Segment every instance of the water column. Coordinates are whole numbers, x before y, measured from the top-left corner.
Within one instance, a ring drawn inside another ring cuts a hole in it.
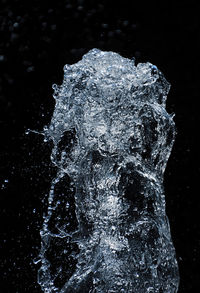
[[[175,134],[173,116],[168,114],[165,107],[166,99],[170,86],[162,74],[156,67],[149,63],[135,65],[133,60],[122,57],[116,53],[93,49],[83,56],[82,60],[75,64],[65,66],[63,85],[54,87],[56,104],[51,122],[44,130],[45,138],[54,142],[51,158],[57,168],[58,172],[52,183],[48,209],[41,232],[41,250],[40,254],[41,264],[38,281],[44,292],[116,293],[123,292],[147,293],[145,292],[172,293],[177,292],[179,280],[177,263],[165,209],[165,199],[163,187],[163,176],[173,143]],[[75,225],[70,229],[71,220]],[[71,192],[68,187],[71,183]]]

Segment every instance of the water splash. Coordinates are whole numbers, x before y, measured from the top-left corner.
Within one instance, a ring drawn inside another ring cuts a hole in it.
[[[175,131],[173,117],[166,112],[165,103],[170,86],[156,66],[149,63],[135,65],[134,61],[122,57],[116,53],[92,49],[78,63],[64,66],[64,80],[61,86],[54,85],[55,109],[49,126],[44,129],[45,139],[53,141],[51,160],[57,167],[57,175],[52,182],[48,202],[48,209],[41,232],[41,248],[40,255],[41,267],[38,274],[38,281],[44,292],[57,292],[106,293],[133,292],[144,293],[149,292],[168,293],[177,292],[179,280],[174,248],[171,240],[169,224],[165,211],[165,199],[163,189],[163,175],[174,140]]]

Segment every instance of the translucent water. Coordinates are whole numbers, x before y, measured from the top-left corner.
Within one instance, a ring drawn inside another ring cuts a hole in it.
[[[55,108],[50,124],[44,128],[45,140],[53,140],[51,160],[57,167],[57,175],[52,182],[49,195],[48,208],[41,233],[41,249],[39,259],[41,265],[38,275],[38,281],[44,292],[116,293],[123,292],[144,293],[148,292],[169,293],[177,292],[179,280],[177,263],[165,209],[165,198],[163,188],[163,175],[174,140],[175,131],[173,117],[166,112],[165,105],[166,99],[170,86],[156,66],[149,63],[135,65],[133,60],[126,59],[113,52],[103,52],[93,48],[78,63],[64,66],[64,80],[61,86],[54,85]]]

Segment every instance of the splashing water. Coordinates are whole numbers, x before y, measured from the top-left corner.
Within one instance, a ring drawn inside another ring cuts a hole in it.
[[[144,293],[148,292],[169,293],[177,292],[179,280],[174,248],[171,240],[169,224],[165,211],[165,199],[163,189],[163,175],[174,140],[175,131],[173,117],[166,112],[165,103],[170,86],[156,66],[149,63],[135,65],[134,61],[122,57],[116,53],[92,49],[77,64],[64,66],[64,80],[61,86],[53,85],[56,104],[50,125],[44,129],[45,138],[53,141],[51,160],[57,167],[57,175],[52,182],[48,202],[48,209],[41,232],[41,249],[40,253],[41,267],[38,274],[38,282],[44,292],[116,293],[123,292]]]

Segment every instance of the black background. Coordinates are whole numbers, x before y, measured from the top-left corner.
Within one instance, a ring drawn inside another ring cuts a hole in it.
[[[200,208],[197,187],[199,175],[199,170],[195,148],[197,144],[198,131],[199,67],[199,40],[200,28],[197,2],[187,1],[160,2],[144,1],[117,1],[58,0],[53,2],[47,1],[14,1],[1,0],[0,28],[1,32],[0,45],[0,66],[1,70],[0,83],[0,186],[1,190],[0,201],[1,217],[0,221],[1,229],[1,272],[0,292],[5,293],[41,292],[37,282],[37,266],[33,264],[33,258],[37,256],[40,245],[39,229],[42,223],[42,215],[45,209],[45,201],[52,178],[55,172],[49,161],[51,146],[43,143],[42,136],[34,134],[25,135],[26,129],[42,130],[43,126],[49,122],[54,106],[51,87],[53,83],[61,84],[64,64],[77,62],[89,49],[96,48],[115,51],[126,57],[135,57],[137,62],[150,62],[158,66],[172,85],[168,98],[167,111],[176,113],[175,120],[177,128],[176,140],[165,175],[165,184],[167,208],[174,244],[176,248],[181,280],[179,293],[198,292],[200,276],[199,261],[200,232],[199,217]]]

